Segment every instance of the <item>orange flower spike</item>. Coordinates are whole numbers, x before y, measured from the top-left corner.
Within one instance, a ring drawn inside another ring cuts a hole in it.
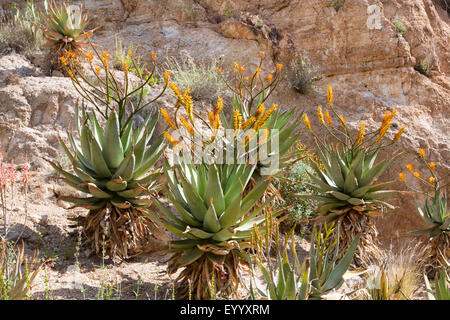
[[[193,137],[194,134],[194,130],[193,128],[186,120],[182,115],[180,115],[180,119],[181,121],[184,126]]]
[[[428,180],[428,182],[433,183],[437,180],[432,176],[430,176]]]
[[[281,64],[276,64],[276,68],[277,72],[281,72],[281,71],[283,67],[283,65]]]
[[[126,61],[124,60],[122,60],[121,63],[122,71],[126,73],[128,72],[129,68],[129,67]]]
[[[243,64],[240,68],[240,73],[243,74],[245,67]]]
[[[332,106],[333,102],[333,91],[331,86],[329,84],[327,87],[327,103],[330,105],[328,106]]]
[[[402,172],[400,173],[399,174],[400,180],[404,183],[406,183],[406,178],[404,173]]]
[[[306,113],[304,114],[303,115],[304,122],[308,129],[308,130],[312,131],[310,121]]]
[[[222,73],[223,71],[219,66],[216,71],[219,73]]]
[[[174,93],[180,101],[183,101],[183,98],[180,91],[176,85],[174,83],[170,81],[168,84],[171,88]]]
[[[216,118],[223,109],[223,98],[219,97],[218,96],[216,107],[215,105],[214,112]]]
[[[132,48],[129,48],[128,52],[128,56],[133,57],[134,56],[134,52],[133,52]]]
[[[277,108],[278,106],[277,104],[273,104],[271,107],[255,125],[255,129],[258,129],[264,126],[268,119],[271,115]]]
[[[260,73],[261,69],[260,67],[257,67],[255,71],[255,76],[254,74],[255,78],[258,78]]]
[[[234,116],[233,114],[234,122],[234,126],[235,130],[239,129],[241,127],[242,121],[242,117],[238,109],[234,110]]]
[[[169,82],[170,76],[171,76],[171,72],[169,71],[167,71],[163,73],[164,78],[166,83]]]
[[[102,51],[102,58],[101,60],[104,66],[107,66],[107,64],[109,60],[109,53],[105,51]]]
[[[156,61],[157,59],[157,53],[153,52],[151,52],[151,57],[153,61]]]
[[[172,127],[172,128],[176,130],[178,129],[174,122],[170,116],[167,112],[165,108],[161,108],[161,113],[162,115],[165,119],[168,125]]]
[[[163,134],[164,136],[168,141],[170,143],[174,146],[178,144],[179,142],[173,139],[171,135],[167,132],[165,130]]]
[[[418,151],[419,155],[421,158],[425,158],[425,149],[424,148],[420,148]]]
[[[259,51],[259,56],[262,57],[263,57],[265,52],[263,51]]]
[[[273,78],[273,74],[269,74],[268,76],[267,74],[266,80],[269,84],[271,82]]]
[[[411,164],[407,164],[406,167],[412,174],[413,172],[413,166]]]
[[[405,131],[406,127],[405,126],[403,127],[398,131],[393,140],[393,143],[397,142],[400,138],[404,131]]]
[[[429,165],[431,170],[433,171],[431,172],[434,172],[436,164],[434,163],[436,162],[431,162]]]
[[[330,127],[333,127],[333,123],[329,113],[329,111],[327,108],[325,112],[325,117]]]
[[[254,113],[255,118],[259,119],[264,113],[265,111],[265,107],[263,103],[262,104],[261,103],[257,109],[256,108],[255,115]]]
[[[216,126],[215,122],[216,122],[214,114],[212,111],[209,111],[208,113],[208,117],[211,125],[214,129]]]
[[[232,72],[237,73],[239,71],[240,67],[238,63],[236,62],[234,62],[234,71]]]
[[[343,116],[342,113],[340,116],[339,114],[339,119],[340,119],[344,127],[346,125],[346,121]]]
[[[361,122],[360,128],[358,134],[357,144],[360,144],[362,141],[365,135],[365,130],[364,132],[365,125],[364,121],[362,124]]]
[[[418,172],[414,172],[414,176],[418,178],[420,178],[420,173]]]
[[[242,129],[245,129],[253,124],[256,120],[257,119],[253,116],[251,117],[246,121],[242,124]]]
[[[86,55],[86,56],[89,61],[89,63],[92,63],[93,59],[93,53],[92,52],[88,52]]]
[[[98,76],[100,72],[100,67],[99,66],[95,66],[95,72]]]
[[[317,111],[318,117],[322,124],[325,126],[324,115],[322,111],[322,106],[319,105],[317,109]]]

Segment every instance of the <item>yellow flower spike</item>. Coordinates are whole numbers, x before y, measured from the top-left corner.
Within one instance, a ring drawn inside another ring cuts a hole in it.
[[[394,143],[398,141],[405,130],[406,128],[404,125],[397,133],[394,138],[392,142]]]
[[[234,71],[232,72],[237,73],[239,71],[240,67],[238,63],[236,62],[234,62]]]
[[[344,126],[345,124],[346,126],[346,121],[343,116],[342,113],[340,116],[339,114],[339,118]]]
[[[209,111],[208,113],[208,117],[211,125],[214,129],[216,127],[215,120],[215,116],[213,112],[211,111]]]
[[[234,116],[233,114],[234,122],[234,126],[235,130],[239,129],[241,127],[242,121],[242,117],[238,109],[234,110]]]
[[[92,32],[88,31],[84,33],[87,38],[89,39],[91,37],[91,33]]]
[[[65,56],[61,56],[59,59],[61,63],[63,66],[67,66],[67,58]]]
[[[418,151],[419,155],[421,158],[425,158],[425,149],[424,148],[420,148]]]
[[[193,137],[194,134],[194,130],[193,128],[186,120],[182,115],[180,115],[180,119],[181,121],[184,126]]]
[[[165,119],[168,125],[172,127],[172,128],[176,130],[178,129],[177,127],[165,108],[161,108],[161,113],[162,115]]]
[[[71,71],[73,70],[68,69],[67,71],[70,77],[73,78],[74,76],[73,72]]]
[[[243,78],[247,81],[249,81],[249,77],[247,76],[246,76]]]
[[[434,183],[436,179],[432,176],[430,176],[428,180],[430,183]]]
[[[411,164],[407,164],[406,167],[412,174],[413,172],[413,166]]]
[[[164,136],[168,141],[168,142],[174,146],[176,146],[179,142],[173,139],[171,135],[167,132],[165,130],[163,134]]]
[[[192,97],[189,95],[185,95],[184,98],[183,102],[184,102],[186,108],[186,112],[192,124],[194,122],[193,117],[193,104]]]
[[[263,103],[262,104],[261,103],[257,109],[256,108],[255,115],[254,113],[255,118],[259,119],[264,113],[265,111],[265,107]]]
[[[122,60],[121,63],[121,67],[123,72],[128,72],[129,68],[129,67],[126,61],[124,60]]]
[[[364,121],[362,124],[361,122],[360,128],[358,134],[357,144],[360,144],[362,141],[365,135],[365,130],[364,132],[365,125]]]
[[[324,115],[322,111],[322,106],[319,105],[317,109],[317,111],[318,117],[322,124],[325,126]]]
[[[103,65],[107,66],[107,64],[109,60],[110,56],[109,58],[109,53],[105,51],[102,51],[102,57],[101,62],[102,60]]]
[[[253,116],[251,117],[246,121],[242,124],[242,129],[245,129],[253,124],[256,120],[257,119]]]
[[[95,66],[95,72],[98,76],[100,72],[100,67],[99,66]]]
[[[222,73],[224,71],[219,67],[218,66],[217,71],[218,73]]]
[[[414,176],[418,178],[420,178],[420,173],[418,172],[414,172]]]
[[[431,170],[433,171],[431,172],[434,172],[436,164],[434,163],[436,162],[431,162],[429,165]]]
[[[93,59],[93,53],[92,52],[88,52],[86,55],[86,56],[90,63],[92,63]]]
[[[163,74],[164,78],[166,83],[169,82],[170,76],[171,76],[171,72],[169,71],[165,71]]]
[[[245,68],[245,67],[243,64],[240,68],[240,73],[242,74]]]
[[[151,52],[151,57],[153,61],[156,61],[157,59],[157,53],[153,52]]]
[[[255,71],[255,76],[254,74],[255,78],[258,78],[260,73],[261,69],[260,67],[257,67]]]
[[[174,82],[170,81],[168,84],[174,93],[180,101],[183,101],[183,96],[182,96],[180,91],[177,86],[176,86]]]
[[[278,106],[277,104],[273,104],[269,110],[267,110],[267,111],[262,117],[255,125],[255,130],[256,130],[263,127],[272,113],[276,110]]]
[[[329,106],[332,106],[333,104],[333,91],[331,86],[329,84],[327,87],[327,104],[328,102]]]
[[[327,108],[325,112],[325,117],[330,127],[333,127],[333,123],[329,113],[329,111]]]
[[[259,51],[259,56],[262,57],[263,57],[263,56],[265,52],[263,51]]]
[[[280,72],[282,70],[283,66],[283,64],[276,64],[276,68],[277,72]]]
[[[268,76],[267,74],[266,80],[269,84],[271,82],[273,78],[273,74],[269,74]]]
[[[308,118],[307,114],[305,114],[307,113],[303,114],[303,117],[305,125],[307,126],[308,130],[312,131],[310,121]]]
[[[399,174],[400,180],[404,183],[406,183],[406,178],[404,173],[402,172],[400,173]]]
[[[215,105],[214,112],[216,118],[223,109],[223,98],[219,97],[218,96],[216,107]]]
[[[134,56],[134,52],[133,52],[132,48],[129,48],[128,52],[128,56],[133,57]]]

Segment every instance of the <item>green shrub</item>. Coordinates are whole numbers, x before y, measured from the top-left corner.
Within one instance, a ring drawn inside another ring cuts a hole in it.
[[[218,96],[223,96],[227,91],[226,85],[222,80],[220,75],[217,71],[219,65],[217,60],[213,60],[208,63],[196,62],[193,57],[186,52],[182,52],[181,59],[169,58],[168,57],[165,68],[171,71],[171,79],[183,92],[186,88],[190,89],[192,97],[196,100],[206,101],[212,104],[216,102]]]
[[[407,30],[407,28],[404,23],[400,20],[396,20],[395,23],[394,22],[397,32],[398,32],[403,35]]]
[[[420,73],[428,77],[431,73],[431,68],[428,63],[424,59],[421,63],[416,66],[415,67],[414,69]]]
[[[289,85],[301,94],[305,94],[314,88],[314,83],[321,79],[317,66],[312,66],[306,59],[302,59],[299,65],[295,62],[291,63],[290,69],[288,72],[288,79]]]
[[[287,211],[288,217],[284,224],[290,227],[297,223],[300,232],[304,231],[309,219],[314,215],[314,208],[316,208],[316,201],[309,199],[299,199],[294,194],[303,193],[308,193],[313,194],[313,190],[304,184],[306,182],[311,182],[311,179],[306,172],[313,174],[312,168],[304,161],[298,161],[292,168],[292,169],[283,176],[280,179],[277,187],[283,200],[278,203],[278,208],[290,206],[290,207]]]
[[[337,13],[343,5],[344,5],[346,0],[332,0],[330,3],[335,9]]]
[[[38,25],[40,18],[33,1],[28,1],[23,11],[18,9],[15,3],[11,5],[11,10],[8,16],[4,17],[0,23],[0,52],[3,52],[12,49],[20,53],[25,52],[30,53],[41,45],[43,41],[42,33],[40,31]]]

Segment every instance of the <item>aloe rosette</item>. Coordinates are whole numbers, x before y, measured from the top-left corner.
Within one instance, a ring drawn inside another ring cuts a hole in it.
[[[87,15],[82,12],[82,5],[76,6],[68,4],[64,2],[57,6],[53,1],[49,1],[46,5],[45,12],[40,14],[43,20],[41,27],[43,31],[43,35],[47,41],[47,46],[52,47],[55,53],[62,53],[66,50],[76,53],[80,51],[82,47],[88,44],[87,40],[88,34],[94,30],[84,31],[90,21]]]
[[[175,165],[171,168],[166,160],[164,167],[164,173],[168,187],[167,195],[175,213],[170,210],[157,200],[155,202],[164,216],[161,220],[168,230],[181,239],[170,241],[168,247],[169,251],[175,253],[169,261],[168,271],[171,275],[180,268],[185,267],[176,280],[185,284],[190,283],[190,290],[197,299],[207,299],[211,297],[211,290],[216,293],[225,295],[236,294],[236,290],[240,282],[240,271],[242,266],[247,265],[247,256],[244,249],[249,248],[253,227],[261,225],[265,220],[265,216],[258,215],[271,202],[271,198],[261,204],[254,206],[264,193],[270,181],[265,180],[260,181],[244,197],[243,192],[255,170],[255,166],[243,165],[189,164],[182,163]],[[185,286],[179,292],[183,297],[187,297],[189,293],[189,287]]]
[[[50,164],[63,178],[64,182],[77,190],[90,195],[86,197],[60,197],[65,201],[73,203],[77,206],[89,209],[87,217],[77,217],[76,221],[83,226],[83,230],[87,238],[93,245],[98,254],[104,247],[111,254],[116,254],[123,259],[143,253],[151,249],[162,235],[157,226],[157,218],[149,209],[151,202],[150,193],[157,188],[157,181],[160,176],[159,170],[154,170],[154,166],[165,149],[165,144],[162,136],[155,140],[153,144],[149,143],[159,118],[159,114],[149,115],[140,127],[134,128],[131,120],[123,129],[119,122],[119,118],[114,108],[110,112],[103,129],[100,125],[94,112],[89,115],[83,107],[80,116],[77,106],[77,129],[80,140],[78,144],[72,135],[68,133],[71,151],[61,138],[60,143],[72,164],[73,173],[64,170],[59,163],[47,160]]]

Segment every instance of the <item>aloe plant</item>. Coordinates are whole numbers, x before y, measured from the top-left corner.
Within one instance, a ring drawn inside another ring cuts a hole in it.
[[[41,16],[43,20],[41,27],[44,36],[48,41],[47,46],[52,47],[56,54],[61,54],[66,50],[74,53],[78,53],[81,51],[82,47],[88,44],[86,40],[89,34],[94,30],[84,31],[90,21],[87,15],[82,12],[82,5],[76,6],[67,4],[66,2],[62,2],[59,6],[52,0],[48,1],[50,2],[45,1],[45,12],[41,13]]]
[[[298,194],[298,197],[317,200],[318,204],[316,222],[327,221],[337,221],[341,224],[340,233],[340,240],[343,248],[347,248],[357,234],[362,233],[361,241],[354,260],[356,266],[360,266],[367,260],[361,258],[365,255],[375,254],[378,249],[377,231],[375,225],[375,218],[379,217],[388,209],[395,208],[383,199],[397,195],[398,191],[390,189],[397,183],[393,181],[380,183],[376,181],[394,162],[400,154],[396,153],[381,160],[377,159],[381,150],[392,145],[399,139],[405,128],[400,129],[391,141],[383,144],[382,140],[390,127],[396,110],[386,113],[380,127],[372,132],[366,132],[365,123],[361,123],[357,138],[349,134],[349,129],[343,116],[338,114],[332,104],[332,89],[328,86],[328,103],[330,108],[339,120],[339,124],[334,124],[327,109],[324,115],[320,106],[318,110],[318,117],[324,128],[336,143],[322,139],[312,130],[310,122],[305,113],[304,118],[305,124],[314,137],[316,144],[317,154],[320,158],[320,165],[312,160],[310,164],[317,175],[308,174],[314,183],[305,183],[319,194],[314,195],[308,194]]]
[[[434,291],[431,287],[429,280],[425,274],[424,278],[427,290],[429,300],[450,300],[450,279],[448,275],[445,267],[442,267],[439,273],[440,273],[439,277],[435,279]],[[448,264],[447,267],[448,269]]]
[[[359,235],[354,239],[342,258],[340,258],[338,239],[333,240],[335,233],[335,228],[325,225],[321,232],[315,227],[310,247],[309,260],[305,259],[300,265],[295,248],[295,243],[292,234],[293,229],[286,237],[285,247],[277,253],[277,267],[273,268],[270,261],[268,261],[268,268],[264,266],[262,259],[257,259],[257,262],[266,282],[267,288],[265,289],[257,287],[257,291],[263,299],[278,300],[317,300],[326,299],[326,295],[340,288],[344,282],[344,275],[347,271],[352,261],[360,236]],[[292,236],[292,263],[288,260],[287,242]],[[251,295],[254,300],[256,297],[252,281],[251,284]]]
[[[189,293],[188,282],[194,296],[198,299],[210,299],[210,293],[208,288],[213,273],[214,276],[213,292],[219,295],[228,296],[232,294],[237,294],[236,290],[240,283],[240,267],[247,264],[247,255],[244,249],[249,248],[253,227],[261,225],[265,220],[265,216],[257,216],[268,204],[270,199],[259,205],[255,205],[266,189],[269,182],[264,180],[260,181],[247,195],[243,196],[243,191],[247,185],[256,167],[245,164],[239,165],[193,164],[183,163],[177,164],[172,167],[165,160],[164,171],[168,189],[167,196],[174,209],[175,213],[163,205],[159,200],[155,202],[163,215],[161,220],[168,230],[181,239],[170,241],[167,249],[174,254],[169,261],[168,270],[169,274],[175,273],[179,268],[185,267],[175,281],[180,281],[185,285],[178,293],[183,297],[187,297]]]

